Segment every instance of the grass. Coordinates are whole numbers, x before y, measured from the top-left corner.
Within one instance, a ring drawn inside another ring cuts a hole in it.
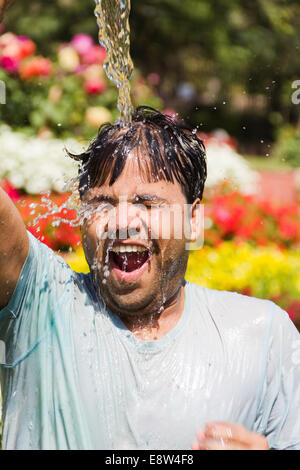
[[[267,157],[268,156],[248,155],[243,155],[244,157],[253,169],[258,170],[263,170],[283,172],[292,170],[293,168],[288,164],[286,162],[279,159],[271,156]]]

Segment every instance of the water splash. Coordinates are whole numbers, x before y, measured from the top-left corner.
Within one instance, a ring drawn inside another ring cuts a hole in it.
[[[119,90],[118,105],[121,114],[120,121],[125,125],[131,122],[131,117],[133,110],[130,95],[130,79],[133,69],[133,64],[130,55],[130,29],[129,24],[130,4],[130,0],[95,0],[96,3],[95,12],[99,29],[99,42],[106,50],[107,56],[103,65],[108,78],[116,85]]]
[[[37,215],[29,225],[35,227],[37,224],[39,232],[39,224],[41,220],[51,218],[53,227],[58,226],[62,223],[64,223],[74,228],[82,225],[84,220],[82,206],[79,196],[78,187],[78,183],[79,175],[65,182],[65,191],[71,193],[64,203],[60,204],[56,204],[50,197],[50,191],[40,193],[42,199],[37,203],[31,203],[29,206],[31,210],[30,215],[37,213]],[[67,214],[71,210],[75,211],[76,216],[72,219],[63,217],[63,214]]]

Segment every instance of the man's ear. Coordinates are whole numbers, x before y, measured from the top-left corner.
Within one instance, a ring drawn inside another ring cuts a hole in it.
[[[199,198],[197,198],[193,203],[190,210],[191,233],[190,238],[190,242],[194,242],[200,238],[203,228],[203,210],[204,208]]]
[[[189,224],[188,245],[188,250],[194,250],[202,248],[204,241],[204,206],[198,197],[189,208]]]

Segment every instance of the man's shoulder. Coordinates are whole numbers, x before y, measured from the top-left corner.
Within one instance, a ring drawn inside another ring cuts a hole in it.
[[[38,293],[41,291],[61,295],[66,289],[70,290],[77,281],[77,273],[72,270],[70,266],[62,256],[55,252],[49,247],[30,233],[28,232],[30,247],[28,256],[23,268],[23,274],[30,272],[34,289],[32,292]],[[26,284],[28,275],[23,275],[23,283]]]
[[[236,292],[223,290],[219,290],[201,286],[194,283],[188,283],[192,302],[198,305],[207,311],[216,319],[226,319],[226,322],[232,324],[247,324],[250,320],[252,324],[261,325],[265,326],[274,320],[279,322],[289,318],[287,313],[271,300],[267,299],[263,299]]]
[[[92,277],[90,272],[86,273],[79,273],[75,271],[73,271],[73,280],[76,287],[81,294],[88,297],[90,301],[90,302],[95,303],[94,302],[98,303],[97,296],[97,294],[94,286]]]

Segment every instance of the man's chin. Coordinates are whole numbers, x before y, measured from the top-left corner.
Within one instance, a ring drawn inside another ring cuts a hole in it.
[[[125,316],[140,315],[145,312],[154,307],[155,299],[160,291],[160,274],[156,267],[156,259],[152,258],[146,261],[143,265],[136,269],[130,271],[122,270],[114,263],[109,263],[108,277],[105,277],[102,269],[96,277],[98,286],[102,297],[108,309],[120,316]]]
[[[120,294],[116,295],[106,292],[102,294],[104,300],[107,307],[111,312],[116,314],[121,317],[125,317],[138,316],[142,314],[146,313],[153,300],[153,295],[145,296],[145,292],[143,294],[133,290],[126,294]]]
[[[99,278],[100,284],[100,291],[104,301],[108,308],[110,310],[114,313],[124,316],[141,314],[141,312],[147,311],[152,303],[153,304],[155,297],[155,292],[157,291],[155,279],[145,273],[145,275],[136,279],[128,280],[121,279],[119,276],[115,277],[110,275],[104,284]]]

